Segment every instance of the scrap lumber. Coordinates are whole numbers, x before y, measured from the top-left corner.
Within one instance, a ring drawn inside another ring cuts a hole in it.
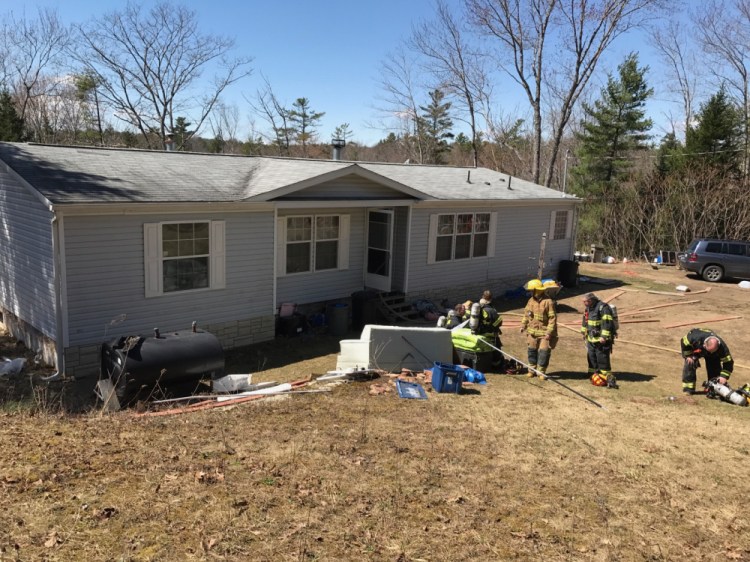
[[[665,324],[664,328],[673,328],[691,325],[698,324],[705,324],[729,320],[738,319],[742,318],[742,316],[725,316],[723,317],[716,317],[694,321],[687,322],[683,322],[666,325]]]
[[[698,298],[695,300],[685,301],[668,303],[650,306],[651,307],[645,307],[632,311],[626,312],[619,314],[620,317],[624,316],[633,315],[652,310],[667,307],[681,305],[689,304],[693,304],[701,302]]]
[[[604,300],[605,303],[608,303],[622,295],[625,294],[626,291],[624,290],[620,290],[620,291],[613,295],[605,299]]]
[[[685,296],[686,294],[687,293],[679,292],[660,291],[652,290],[648,290],[647,293],[652,294],[664,295],[671,296]]]
[[[681,356],[681,350],[679,349],[668,348],[660,346],[657,346],[640,342],[631,341],[618,338],[616,343],[624,343],[648,348],[680,354]],[[737,367],[745,369],[750,369],[750,366],[745,365],[734,362],[734,367]]]

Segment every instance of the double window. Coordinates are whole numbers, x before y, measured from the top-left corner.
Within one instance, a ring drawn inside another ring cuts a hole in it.
[[[279,218],[277,233],[279,240],[278,273],[282,275],[326,271],[346,268],[348,264],[348,241],[349,215],[305,215]]]
[[[225,223],[221,221],[198,221],[194,222],[144,223],[145,261],[145,292],[147,297],[192,290],[224,287],[224,237]]]
[[[465,259],[492,257],[494,253],[494,237],[496,217],[496,213],[476,213],[466,212],[434,215],[430,216],[430,229],[428,255],[429,263]]]

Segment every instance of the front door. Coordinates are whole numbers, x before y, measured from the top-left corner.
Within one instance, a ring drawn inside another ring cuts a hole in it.
[[[394,214],[392,210],[368,210],[365,286],[386,292],[391,290],[392,270],[392,255]]]

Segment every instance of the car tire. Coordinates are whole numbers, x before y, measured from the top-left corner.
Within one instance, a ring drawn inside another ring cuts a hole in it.
[[[703,269],[702,274],[703,279],[709,282],[718,282],[722,280],[724,276],[724,271],[722,267],[718,265],[708,265]]]

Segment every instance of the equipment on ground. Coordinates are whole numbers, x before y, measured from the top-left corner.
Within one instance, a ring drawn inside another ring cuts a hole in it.
[[[597,372],[593,374],[590,378],[591,383],[595,386],[599,386],[602,387],[607,386],[608,382],[606,377]]]
[[[723,384],[718,381],[718,378],[714,378],[703,383],[703,385],[706,389],[706,396],[709,398],[717,398],[730,403],[741,406],[748,406],[748,399],[744,394],[744,393],[733,390],[728,384]]]
[[[545,380],[550,380],[589,402],[602,409],[606,409],[602,405],[564,384],[563,383],[532,367],[526,363],[484,340],[482,340],[486,345],[499,352],[507,358],[531,370],[541,378]]]

